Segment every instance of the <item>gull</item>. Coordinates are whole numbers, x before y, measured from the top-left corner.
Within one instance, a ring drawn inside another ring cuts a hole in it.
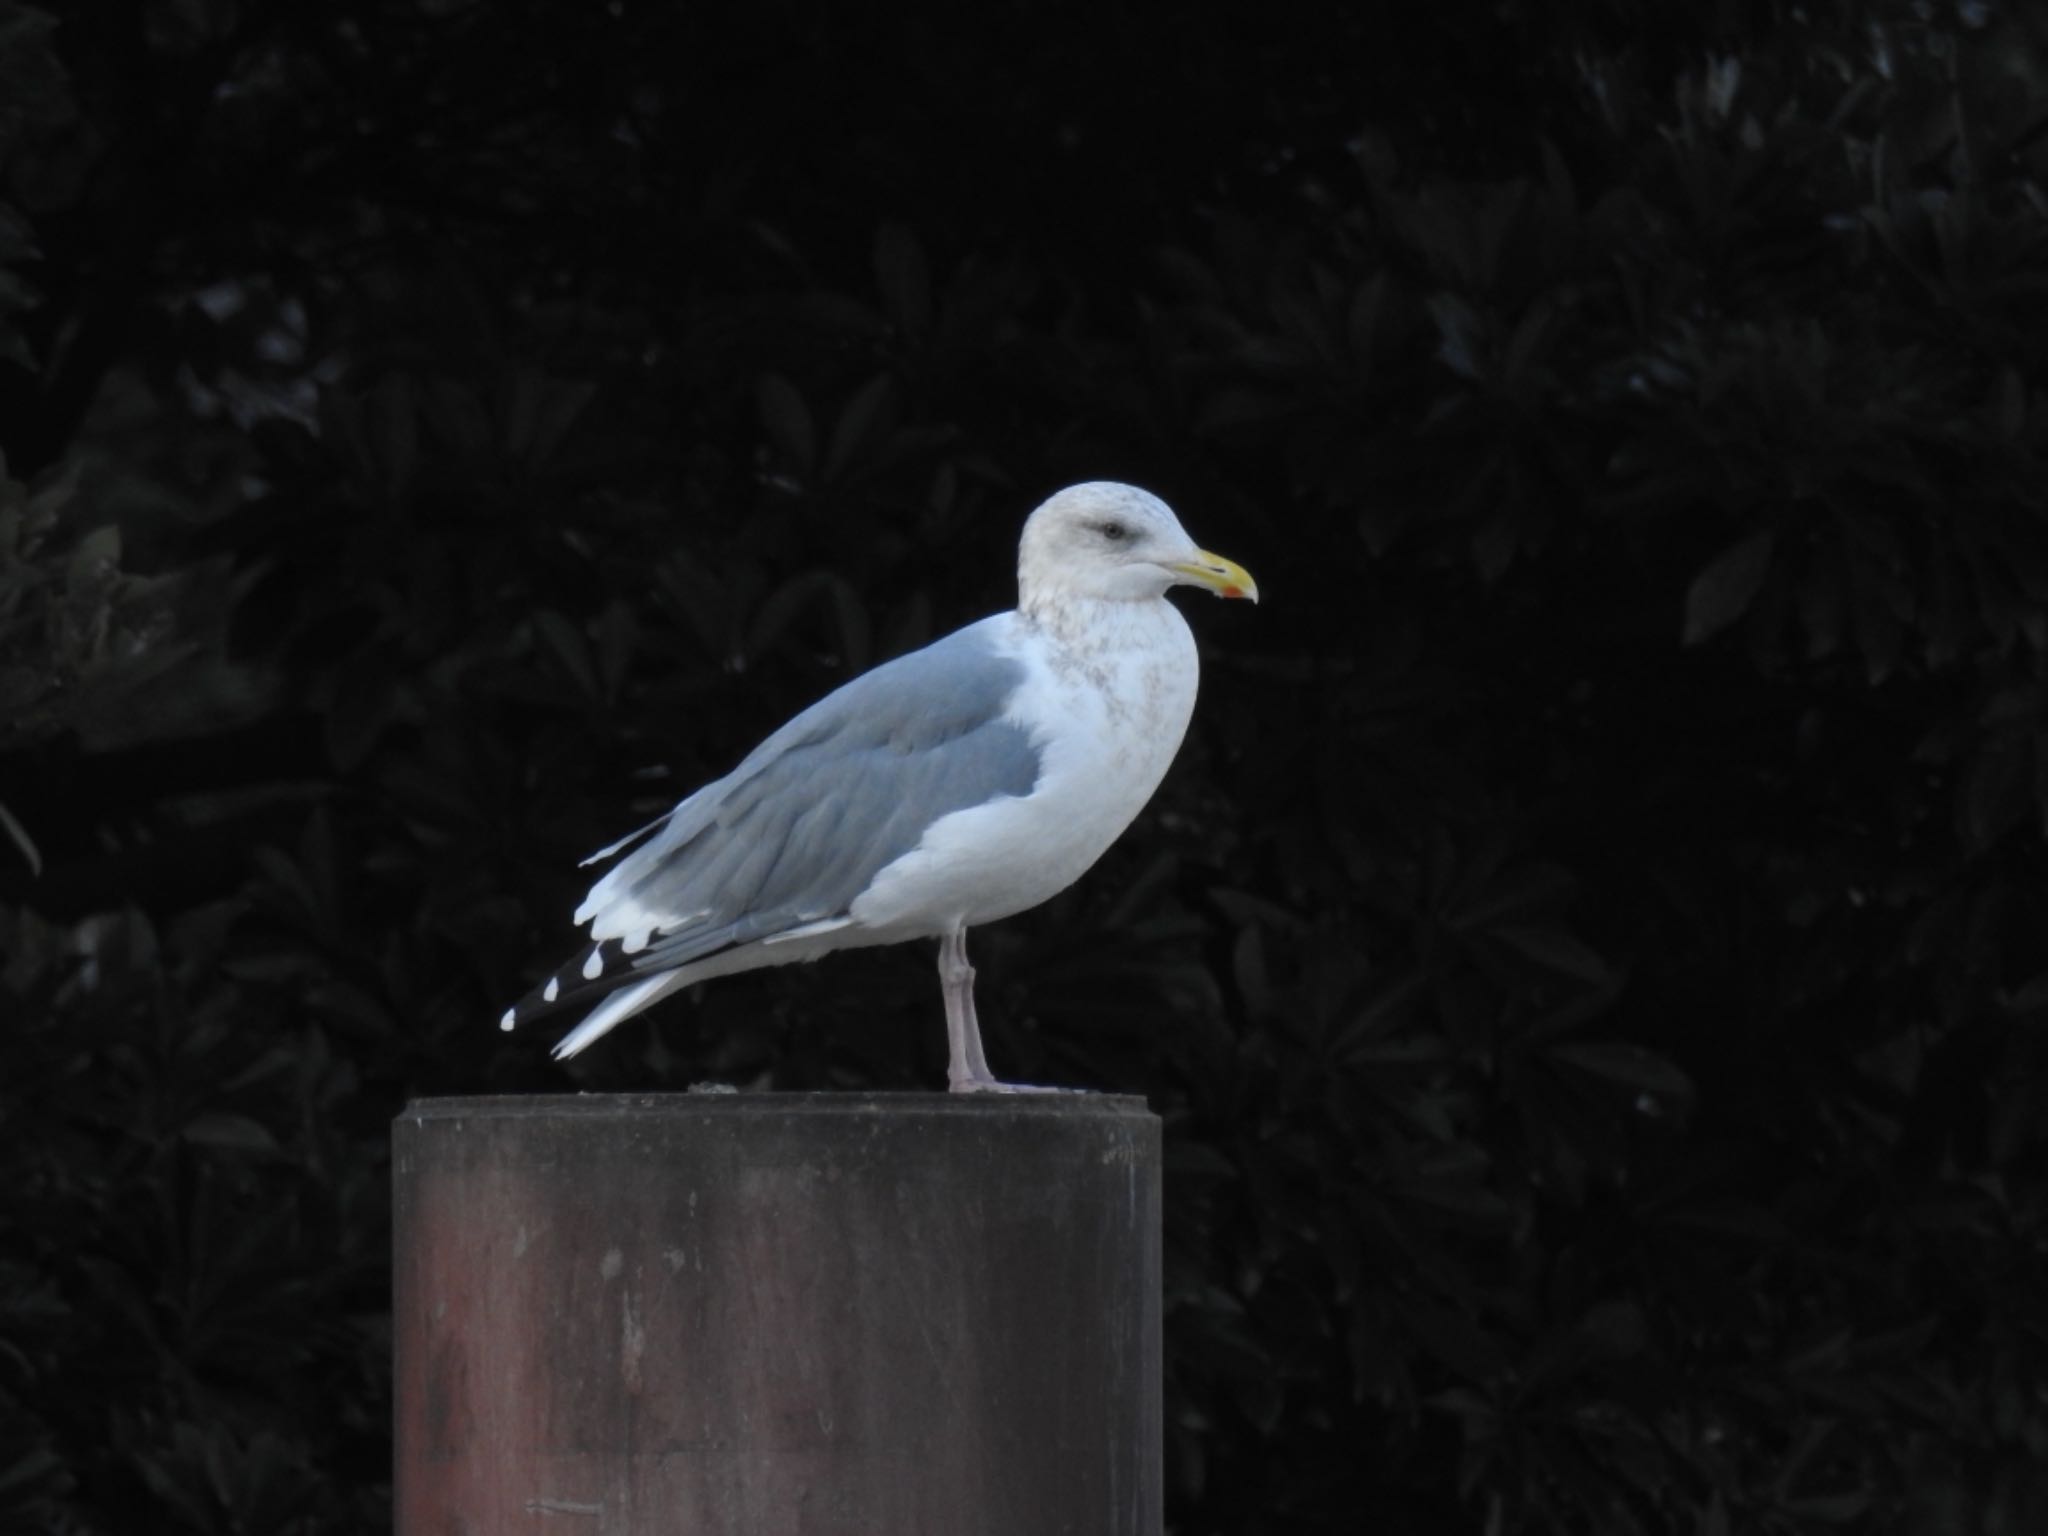
[[[839,949],[935,938],[949,1041],[948,1085],[953,1092],[1042,1091],[996,1079],[982,1049],[966,945],[967,930],[1039,905],[1077,881],[1151,799],[1182,741],[1195,703],[1200,668],[1190,628],[1164,594],[1179,584],[1256,602],[1257,586],[1240,564],[1197,547],[1164,501],[1131,485],[1094,481],[1058,491],[1027,518],[1018,547],[1018,604],[854,678],[771,734],[726,776],[704,786],[660,818],[584,861],[617,860],[590,890],[573,919],[589,928],[585,948],[501,1018],[503,1030],[561,1006],[603,999],[553,1050],[563,1060],[670,994],[719,975],[816,958]]]

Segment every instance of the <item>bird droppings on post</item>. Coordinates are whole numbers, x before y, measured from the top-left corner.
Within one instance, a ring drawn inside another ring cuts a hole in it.
[[[1195,703],[1199,666],[1191,631],[1164,594],[1180,583],[1256,602],[1257,586],[1240,565],[1195,546],[1165,502],[1132,486],[1101,482],[1072,486],[1049,499],[1027,519],[1018,549],[1018,605],[857,677],[778,730],[728,774],[586,862],[624,855],[594,886],[574,916],[590,930],[579,982],[562,985],[559,972],[502,1016],[501,1029],[558,1006],[603,999],[555,1048],[557,1059],[574,1055],[632,1015],[703,978],[818,957],[838,949],[936,937],[949,1040],[948,1085],[956,1092],[1049,1091],[997,1080],[983,1054],[965,940],[968,929],[1043,903],[1082,875],[1146,805],[1178,750]]]

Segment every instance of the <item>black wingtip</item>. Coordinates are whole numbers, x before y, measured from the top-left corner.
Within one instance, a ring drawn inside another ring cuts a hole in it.
[[[608,939],[582,949],[500,1015],[499,1028],[508,1033],[534,1019],[600,997],[637,978],[619,939]]]

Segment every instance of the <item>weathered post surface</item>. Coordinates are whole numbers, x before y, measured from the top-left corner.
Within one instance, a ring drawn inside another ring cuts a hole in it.
[[[398,1535],[700,1536],[1158,1536],[1161,1529],[1160,1124],[1139,1099],[1082,1095],[975,1097],[911,1094],[682,1094],[426,1100],[411,1105],[394,1125]]]

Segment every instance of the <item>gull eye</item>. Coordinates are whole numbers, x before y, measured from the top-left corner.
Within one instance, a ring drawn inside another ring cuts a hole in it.
[[[1096,524],[1095,528],[1108,542],[1120,544],[1127,542],[1133,537],[1132,531],[1127,524],[1119,520],[1111,519]]]

